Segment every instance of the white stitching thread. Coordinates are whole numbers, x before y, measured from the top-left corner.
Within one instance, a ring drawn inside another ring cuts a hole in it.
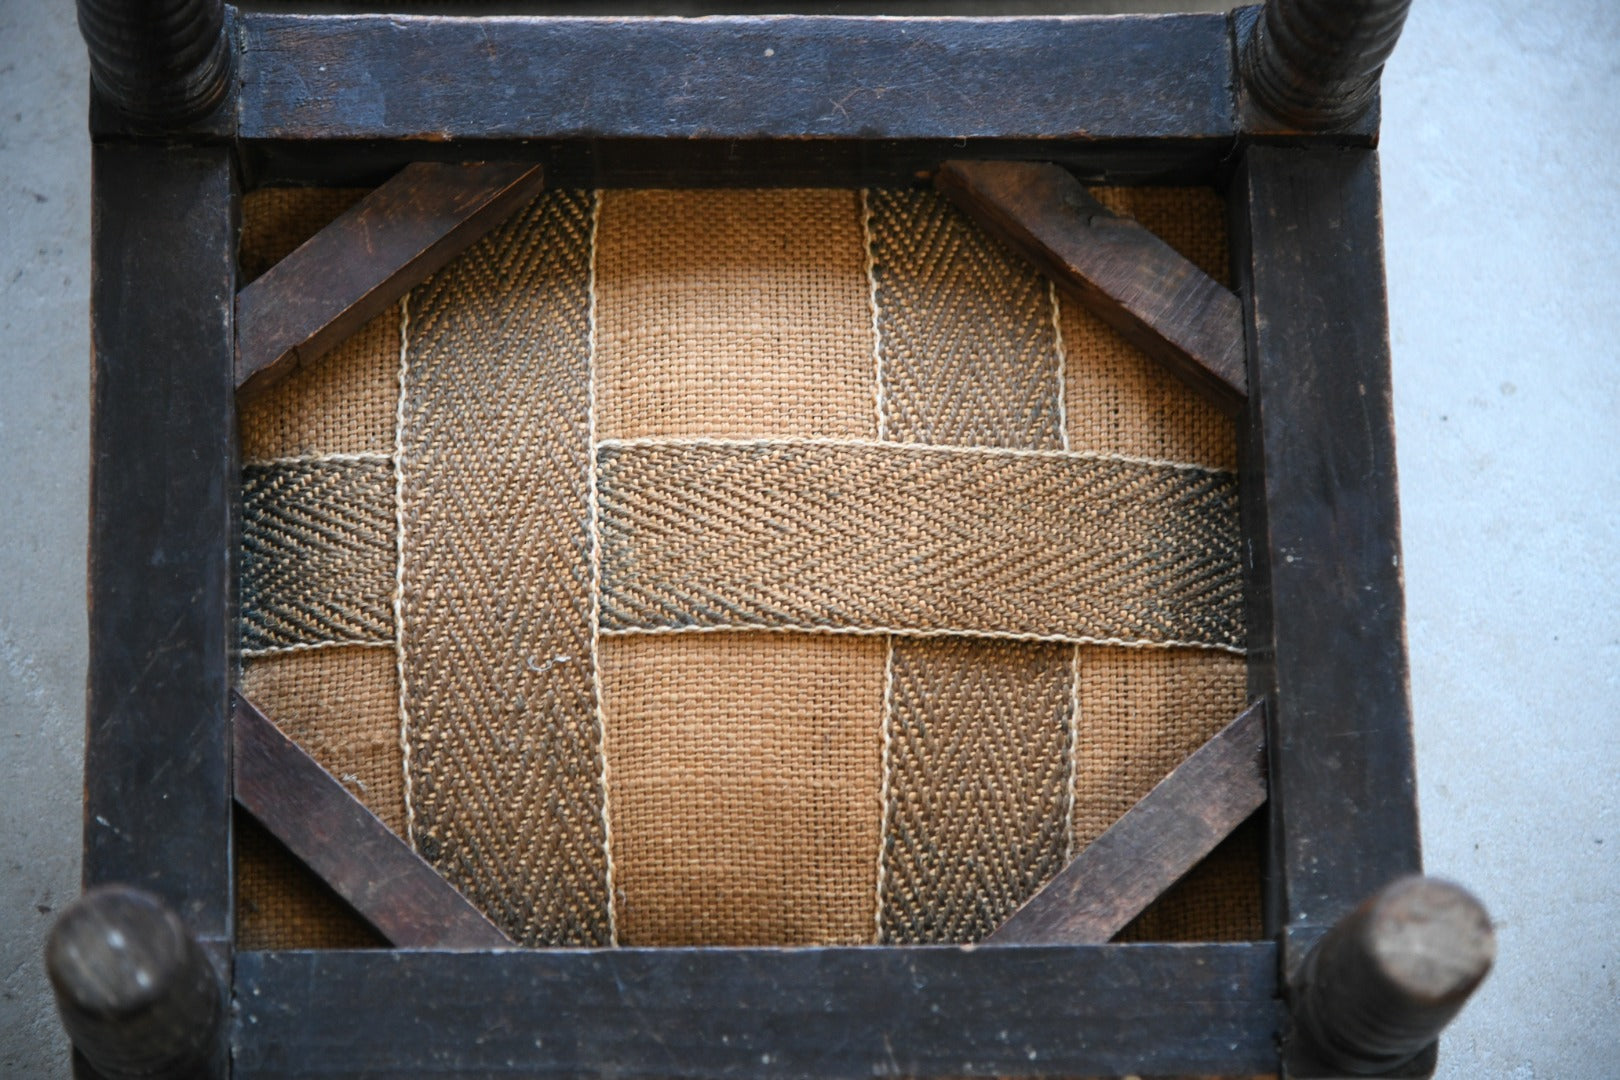
[[[881,943],[883,939],[883,906],[886,875],[886,845],[890,800],[894,643],[892,637],[887,640],[885,655],[884,685],[881,726],[881,740],[878,844],[874,919],[875,931],[874,942]]]
[[[1067,415],[1066,396],[1066,373],[1067,363],[1066,350],[1062,331],[1059,298],[1055,284],[1048,279],[1048,289],[1051,306],[1056,364],[1056,398],[1059,426],[1060,444],[1063,451],[1070,451],[1071,447]]]
[[[1064,461],[1095,461],[1133,464],[1215,475],[1236,476],[1236,472],[1197,464],[1091,451],[1029,449],[922,443],[898,443],[890,441],[829,437],[768,436],[721,438],[705,436],[646,436],[630,438],[611,438],[599,440],[597,450],[645,447],[706,447],[727,448],[820,446],[989,457],[1024,458]]]
[[[399,743],[402,755],[402,774],[407,844],[416,850],[415,811],[412,795],[411,756],[405,650],[404,605],[406,566],[405,524],[406,520],[404,455],[409,333],[409,294],[401,300],[399,372],[394,455],[396,534],[396,577],[393,601],[395,621],[395,644],[399,707]]]
[[[1079,764],[1078,760],[1081,699],[1080,694],[1081,664],[1081,646],[1077,643],[1072,649],[1070,667],[1070,705],[1067,718],[1068,759],[1067,796],[1067,805],[1065,813],[1065,862],[1072,860],[1076,854],[1075,818],[1077,799]]]
[[[240,655],[245,658],[260,658],[339,647],[387,647],[391,648],[396,646],[396,640],[391,638],[382,640],[362,639],[336,639],[271,646],[254,649],[242,649]]]
[[[884,407],[885,393],[884,370],[876,269],[875,243],[872,229],[873,211],[869,189],[861,189],[862,222],[865,252],[865,268],[867,277],[874,363],[875,435],[877,440],[882,441],[886,436],[885,411]]]
[[[832,634],[867,636],[885,635],[913,639],[955,638],[984,639],[1043,643],[1110,646],[1130,648],[1191,648],[1221,651],[1241,656],[1247,656],[1245,647],[1222,644],[1177,640],[1165,641],[1008,632],[978,629],[836,626],[728,623],[715,625],[661,627],[622,627],[601,629],[601,635],[608,638],[654,635],[734,632],[753,632]]]
[[[597,453],[589,452],[588,512],[590,545],[591,610],[590,615],[591,649],[590,662],[601,766],[599,779],[607,901],[607,913],[610,945],[618,945],[611,815],[609,805],[609,772],[606,719],[604,710],[599,645],[601,634],[601,590],[602,566]],[[588,282],[588,402],[589,446],[596,446],[597,403],[597,242],[603,193],[599,190],[593,193],[590,231]]]
[[[395,454],[388,452],[335,452],[320,454],[294,455],[243,461],[243,465],[266,466],[274,466],[346,462],[359,463],[394,464]]]

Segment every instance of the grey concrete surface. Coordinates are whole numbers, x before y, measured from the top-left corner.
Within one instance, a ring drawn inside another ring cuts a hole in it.
[[[66,1077],[66,1050],[40,967],[40,947],[54,912],[78,893],[80,781],[86,652],[85,579],[88,390],[89,150],[85,130],[87,75],[70,3],[57,0],[0,0],[0,1077]]]
[[[1442,1042],[1442,1076],[1534,1079],[1620,1077],[1620,460],[1620,71],[1620,5],[1604,0],[1533,4],[1503,0],[1418,0],[1385,80],[1382,162],[1413,695],[1426,867],[1474,887],[1498,921],[1498,970]]]
[[[1606,0],[1530,5],[1499,0],[1419,0],[1386,78],[1383,167],[1414,701],[1428,868],[1472,886],[1495,912],[1502,946],[1497,971],[1443,1041],[1444,1079],[1620,1078],[1620,385],[1620,7]],[[67,0],[0,0],[0,850],[0,1076],[66,1077],[66,1058],[37,959],[53,911],[76,892],[85,623],[83,604],[87,404],[88,162],[83,61]]]

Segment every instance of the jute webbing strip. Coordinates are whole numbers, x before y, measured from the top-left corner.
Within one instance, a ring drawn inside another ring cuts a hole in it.
[[[250,653],[321,644],[388,642],[393,639],[393,613],[389,602],[395,575],[393,468],[385,459],[291,461],[245,465],[242,472],[241,626],[243,651]]]
[[[1074,455],[785,440],[781,441],[605,444],[598,450],[603,541],[602,626],[607,631],[749,628],[916,634],[961,633],[1034,639],[1241,647],[1242,620],[1235,477],[1207,470]]]
[[[894,643],[889,724],[889,790],[880,909],[883,941],[910,944],[973,941],[987,935],[1062,866],[1067,844],[1072,646],[943,639]]]
[[[884,840],[879,867],[879,935],[885,942],[910,943],[974,940],[985,935],[1060,866],[1067,846],[1069,724],[1073,684],[1072,648],[1013,641],[957,640],[925,641],[890,638],[890,688],[884,720],[887,739]],[[866,204],[883,437],[894,441],[1041,449],[1065,448],[1062,370],[1052,291],[1047,281],[932,191],[870,191]]]
[[[422,854],[517,941],[529,945],[602,945],[611,941],[601,750],[593,672],[590,409],[590,241],[592,198],[588,193],[552,190],[411,294],[401,435],[404,519],[402,666],[414,838]]]
[[[678,191],[604,191],[597,233],[597,359],[598,437],[792,435],[874,437],[873,347],[858,194],[847,190],[686,190]]]
[[[902,442],[1049,449],[1063,448],[1060,366],[1050,284],[1025,261],[980,230],[944,198],[931,191],[874,189],[867,193],[876,330],[881,360],[882,438]]]
[[[884,644],[881,639],[806,635],[726,633],[602,639],[600,657],[608,751],[620,943],[657,946],[867,943],[873,939],[873,878],[879,837],[880,733],[877,722],[883,700]]]

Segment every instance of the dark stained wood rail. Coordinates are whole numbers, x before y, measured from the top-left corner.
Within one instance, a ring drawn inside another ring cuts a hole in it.
[[[1056,165],[1035,163],[950,161],[936,172],[935,185],[982,225],[1028,257],[1064,289],[1147,354],[1233,415],[1241,411],[1247,395],[1241,306],[1237,297],[1141,225],[1104,207],[1067,171]]]
[[[217,107],[225,98],[232,78],[236,53],[227,33],[223,0],[77,0],[78,23],[88,51],[93,85],[103,101],[128,119],[159,129],[178,129]]]
[[[230,362],[236,257],[235,180],[230,149],[119,142],[96,145],[92,155],[92,255],[93,353],[88,604],[89,656],[85,758],[83,885],[132,885],[154,894],[176,911],[210,954],[227,967],[233,927],[228,699],[235,632],[236,458],[234,385]]]
[[[990,945],[1057,944],[1099,944],[1107,942],[1226,838],[1266,801],[1264,709],[1257,704],[1247,710],[1179,766],[1072,861],[984,941]]]
[[[1377,96],[1380,76],[1401,32],[1411,0],[1267,0],[1262,13],[1250,25],[1240,53],[1243,82],[1256,102],[1278,118],[1304,129],[1324,129],[1346,124],[1367,111]]]
[[[1231,88],[1236,76],[1229,22],[1224,14],[964,18],[729,15],[691,18],[517,16],[493,20],[397,15],[327,17],[246,12],[241,15],[242,71],[239,136],[251,180],[369,183],[411,159],[542,161],[554,186],[854,186],[908,183],[949,156],[1064,161],[1095,175],[1134,179],[1203,176],[1229,155],[1237,134]]]
[[[1275,1039],[1283,1017],[1275,986],[1276,945],[1259,942],[1221,945],[1043,946],[1016,948],[932,947],[527,949],[494,954],[367,951],[244,953],[237,956],[235,1067],[238,1080],[347,1076],[747,1077],[768,1080],[820,1077],[1250,1077],[1276,1069]]]
[[[1285,973],[1293,973],[1314,941],[1354,906],[1388,882],[1421,869],[1406,650],[1393,412],[1376,157],[1372,151],[1258,146],[1248,149],[1232,185],[1234,260],[1248,324],[1251,402],[1239,473],[1249,573],[1247,627],[1249,698],[1267,702],[1270,769],[1268,923],[1283,940]]]
[[[235,800],[396,947],[450,949],[510,948],[513,943],[347,790],[241,695],[233,693]]]
[[[237,294],[237,383],[241,393],[253,393],[322,355],[533,198],[543,184],[541,168],[524,164],[454,164],[418,163],[407,166]]]

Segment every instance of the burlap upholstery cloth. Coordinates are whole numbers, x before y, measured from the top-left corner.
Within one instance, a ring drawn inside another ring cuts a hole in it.
[[[978,940],[1245,704],[1233,426],[929,191],[550,191],[327,357],[244,407],[244,687],[249,695],[510,934],[527,945],[898,943]],[[240,940],[245,947],[367,946],[377,938],[250,822],[239,828]],[[1259,935],[1257,838],[1247,826],[1126,931],[1125,940],[1236,940]],[[1204,189],[1099,189],[1105,203],[1135,216],[1218,279],[1226,277],[1221,203]],[[340,212],[362,193],[271,189],[245,199],[242,264],[251,279]]]

